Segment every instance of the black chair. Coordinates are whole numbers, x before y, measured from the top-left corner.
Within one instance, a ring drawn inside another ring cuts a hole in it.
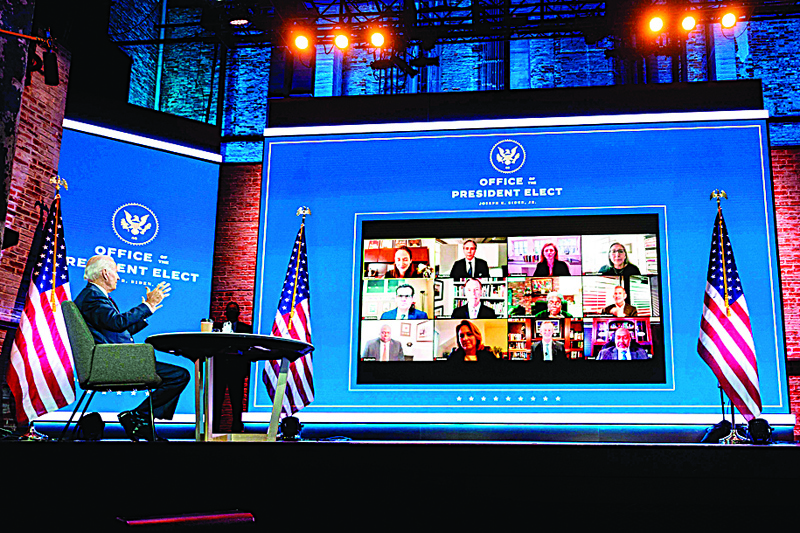
[[[150,423],[155,441],[155,432],[152,405],[152,392],[161,383],[161,379],[156,372],[154,348],[148,344],[97,344],[76,305],[71,301],[65,301],[61,303],[79,384],[84,391],[58,440],[61,441],[66,433],[87,393],[92,392],[81,413],[82,419],[96,391],[119,391],[148,390],[150,394]]]

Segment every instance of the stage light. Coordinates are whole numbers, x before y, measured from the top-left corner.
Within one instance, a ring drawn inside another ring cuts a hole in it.
[[[281,440],[286,441],[294,441],[299,440],[301,431],[303,426],[296,417],[285,417],[280,423],[280,428]]]
[[[694,29],[696,25],[696,20],[692,15],[688,15],[683,18],[681,24],[682,28],[687,31],[690,31]]]
[[[728,12],[722,16],[721,21],[722,26],[726,28],[732,28],[737,22],[738,18],[736,14],[732,12]]]
[[[349,39],[346,34],[341,33],[334,36],[334,44],[340,49],[346,49],[349,45]]]
[[[650,19],[649,23],[649,27],[652,32],[658,32],[662,30],[664,26],[664,22],[662,18],[658,16],[655,16]]]
[[[300,50],[307,50],[310,45],[310,40],[306,35],[302,34],[296,34],[293,41],[296,48]]]
[[[768,422],[761,418],[753,418],[748,424],[748,430],[754,444],[768,444],[772,442],[772,429]]]
[[[380,48],[384,46],[386,42],[386,38],[384,34],[380,31],[372,31],[370,34],[370,43],[375,47]]]

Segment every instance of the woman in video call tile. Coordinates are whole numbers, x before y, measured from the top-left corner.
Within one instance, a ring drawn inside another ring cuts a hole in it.
[[[625,247],[619,243],[615,243],[610,246],[608,257],[609,264],[601,267],[598,273],[606,275],[618,275],[622,276],[639,275],[641,270],[635,265],[629,263]]]
[[[456,340],[458,347],[450,355],[447,360],[451,362],[489,362],[498,360],[491,351],[487,350],[483,343],[481,331],[471,322],[467,320],[462,320],[456,328]]]
[[[422,277],[417,271],[412,258],[411,250],[406,246],[401,246],[395,251],[394,260],[394,266],[386,273],[385,278],[409,278]]]
[[[542,248],[541,255],[541,259],[537,265],[533,277],[543,277],[566,276],[572,275],[566,262],[558,260],[558,250],[554,243],[548,243]]]

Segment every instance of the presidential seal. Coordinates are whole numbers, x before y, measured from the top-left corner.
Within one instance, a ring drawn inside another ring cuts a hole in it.
[[[490,162],[494,169],[505,174],[510,174],[519,170],[525,162],[526,158],[526,154],[524,148],[519,142],[509,139],[505,139],[495,144],[490,151]]]
[[[159,225],[158,220],[154,212],[146,206],[136,203],[129,203],[121,206],[115,211],[112,217],[112,226],[115,233],[122,241],[130,245],[137,246],[145,245],[153,241],[159,230]]]

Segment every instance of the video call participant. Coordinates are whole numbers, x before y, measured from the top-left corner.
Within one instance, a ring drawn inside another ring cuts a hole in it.
[[[614,303],[608,306],[603,309],[603,314],[609,314],[618,317],[628,317],[637,316],[637,311],[636,307],[626,303],[627,294],[624,288],[620,286],[614,287],[613,296]]]
[[[463,250],[465,258],[457,260],[454,264],[450,273],[450,277],[459,279],[464,278],[485,277],[489,277],[489,268],[488,264],[485,260],[475,257],[477,249],[477,245],[475,241],[470,239],[463,243]]]
[[[496,314],[494,310],[481,302],[482,290],[482,283],[477,279],[474,278],[467,281],[464,286],[464,293],[468,303],[454,309],[450,318],[491,319],[496,318]]]
[[[428,319],[427,312],[417,310],[415,307],[414,297],[415,289],[410,285],[404,284],[397,287],[396,292],[396,300],[397,308],[385,312],[380,316],[381,320],[393,320],[397,319],[404,320],[411,320]]]
[[[162,281],[152,290],[146,290],[146,296],[142,297],[142,303],[122,314],[108,294],[116,289],[119,278],[115,261],[110,256],[96,255],[88,260],[85,269],[84,278],[88,283],[74,300],[97,344],[125,344],[134,342],[132,335],[144,329],[148,324],[146,319],[163,306],[163,299],[168,297],[171,290],[168,283]],[[118,418],[129,439],[136,441],[140,439],[152,440],[154,432],[150,424],[150,402],[152,398],[153,417],[163,419],[172,420],[177,405],[179,396],[190,380],[190,374],[186,369],[172,364],[156,362],[156,372],[163,381],[136,409],[119,413]],[[166,440],[156,434],[156,440]]]
[[[213,432],[219,432],[222,416],[222,406],[226,389],[228,390],[232,414],[231,433],[241,433],[244,429],[242,420],[245,378],[249,376],[251,363],[249,359],[242,356],[241,352],[232,351],[234,353],[215,355],[213,362],[214,403],[213,408]],[[235,302],[231,301],[225,307],[225,319],[231,323],[232,332],[239,333],[252,333],[252,325],[239,321],[240,313],[240,306]],[[222,329],[222,323],[215,323],[214,328]]]
[[[553,339],[555,328],[554,323],[547,321],[541,324],[540,328],[541,340],[534,345],[531,356],[531,361],[562,361],[566,360],[566,353],[564,344]]]
[[[630,331],[626,328],[622,326],[616,330],[614,337],[614,346],[602,349],[598,355],[597,360],[637,360],[648,359],[648,353],[636,344],[631,348],[632,340]]]
[[[550,292],[547,296],[547,309],[539,312],[534,315],[535,318],[572,318],[571,314],[562,310],[562,298],[560,294],[556,292]]]
[[[411,249],[404,245],[398,248],[395,252],[394,259],[394,266],[386,273],[385,278],[411,278],[422,277],[418,271],[412,259]]]
[[[541,258],[536,267],[533,277],[546,277],[567,276],[571,275],[567,263],[558,259],[558,250],[554,243],[547,243],[542,249],[541,254]]]
[[[392,330],[389,325],[382,325],[379,338],[368,341],[362,353],[361,360],[390,361],[404,361],[405,359],[401,343],[391,338]]]
[[[624,246],[619,243],[615,243],[610,246],[608,257],[608,265],[604,265],[599,269],[599,273],[605,275],[624,276],[637,275],[641,274],[639,268],[628,261],[627,252]]]
[[[458,347],[448,357],[447,361],[456,363],[471,362],[494,362],[498,361],[494,354],[484,346],[481,332],[474,324],[467,320],[462,320],[456,328],[456,342]]]

